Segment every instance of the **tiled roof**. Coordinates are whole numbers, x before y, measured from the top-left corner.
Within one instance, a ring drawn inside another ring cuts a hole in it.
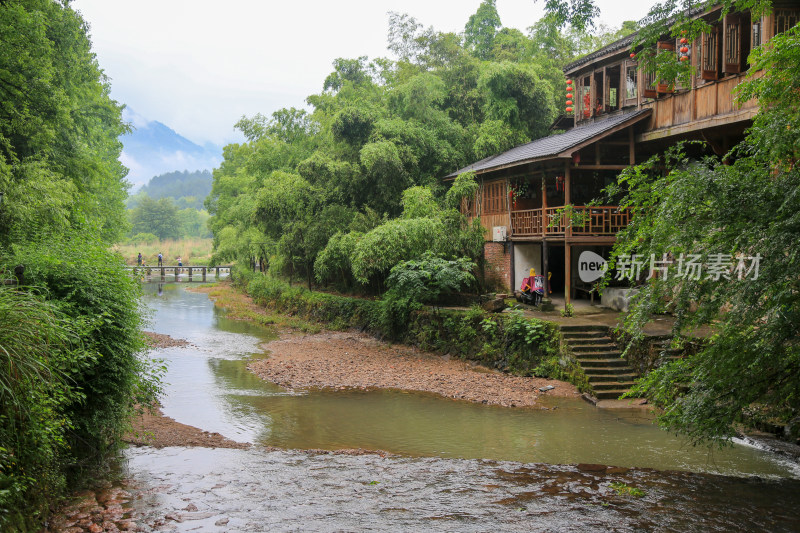
[[[635,32],[621,39],[609,44],[604,47],[578,59],[568,64],[563,68],[564,72],[569,72],[579,66],[590,62],[597,58],[602,57],[610,53],[624,49],[629,49],[635,38],[638,32]]]
[[[572,148],[585,143],[595,137],[600,137],[617,127],[629,123],[634,123],[648,115],[652,111],[649,109],[641,109],[607,117],[586,125],[576,127],[564,133],[541,138],[523,145],[518,146],[500,154],[488,157],[450,174],[445,178],[451,178],[468,171],[483,172],[502,167],[513,166],[530,162],[557,157]]]

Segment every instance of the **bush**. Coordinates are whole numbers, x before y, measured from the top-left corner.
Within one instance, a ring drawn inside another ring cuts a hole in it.
[[[122,259],[84,234],[17,247],[0,259],[0,271],[18,265],[24,265],[24,285],[12,294],[4,291],[5,303],[0,302],[0,320],[11,326],[0,325],[0,349],[10,381],[3,381],[3,401],[0,407],[0,465],[0,502],[7,518],[24,506],[26,515],[30,515],[39,502],[53,502],[59,497],[65,485],[81,479],[81,468],[96,464],[119,445],[135,405],[153,402],[159,390],[158,372],[141,354],[146,347],[141,331],[143,323],[139,305],[140,286],[123,268]]]

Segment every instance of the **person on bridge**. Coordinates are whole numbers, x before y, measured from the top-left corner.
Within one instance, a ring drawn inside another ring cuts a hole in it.
[[[161,267],[163,266],[163,258],[162,253],[159,252],[157,257],[158,259],[158,266]]]
[[[140,252],[138,255],[137,262],[137,266],[142,266],[142,255]]]

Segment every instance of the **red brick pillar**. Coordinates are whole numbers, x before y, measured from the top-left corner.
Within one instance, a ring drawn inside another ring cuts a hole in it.
[[[511,276],[511,258],[510,249],[511,243],[493,242],[486,242],[484,246],[485,268],[485,274],[487,285],[491,288],[493,284],[499,290],[510,292],[512,283]]]

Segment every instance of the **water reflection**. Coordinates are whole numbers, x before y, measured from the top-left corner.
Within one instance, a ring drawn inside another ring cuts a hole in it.
[[[744,445],[715,451],[688,446],[681,440],[656,428],[649,417],[640,410],[600,410],[579,400],[551,400],[548,410],[505,408],[446,399],[430,394],[395,391],[342,391],[320,390],[294,393],[260,380],[245,368],[251,358],[265,356],[258,346],[275,335],[270,330],[228,319],[215,310],[205,294],[187,292],[183,286],[167,284],[160,288],[150,284],[148,303],[154,309],[153,330],[190,341],[192,347],[163,349],[159,353],[169,364],[164,412],[177,420],[239,440],[289,448],[357,448],[380,449],[407,455],[454,458],[478,458],[559,464],[586,463],[723,473],[733,475],[798,476],[797,466],[771,454]]]

